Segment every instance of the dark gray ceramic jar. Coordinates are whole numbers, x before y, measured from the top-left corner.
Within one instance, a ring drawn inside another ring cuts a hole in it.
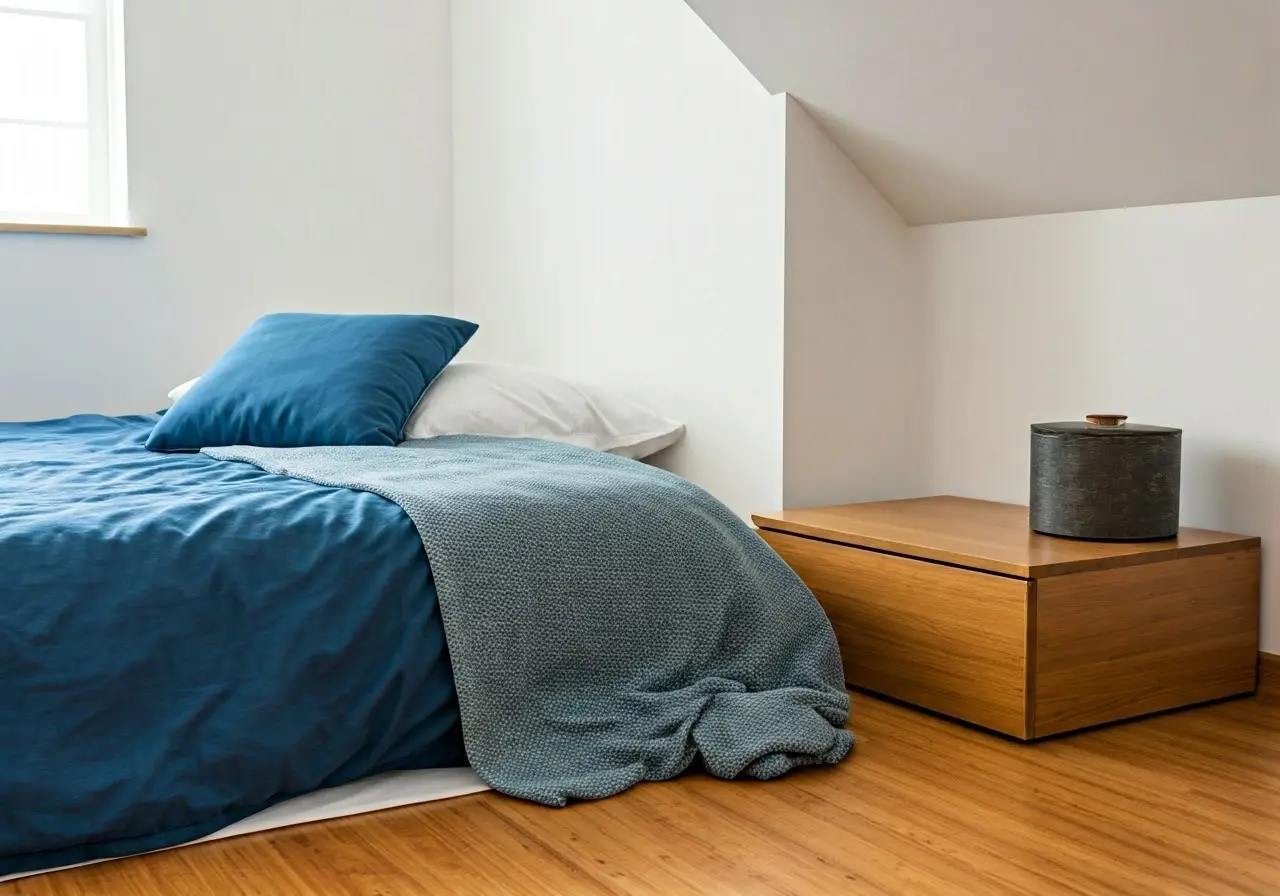
[[[1182,429],[1128,423],[1122,415],[1092,415],[1085,420],[1031,425],[1030,528],[1045,534],[1086,539],[1135,541],[1171,538],[1178,534]]]

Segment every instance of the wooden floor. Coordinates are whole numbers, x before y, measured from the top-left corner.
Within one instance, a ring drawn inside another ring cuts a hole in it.
[[[643,785],[617,798],[556,811],[490,793],[255,835],[0,885],[0,896],[244,894],[320,894],[653,893],[1118,894],[1280,894],[1280,697],[1247,698],[1030,745],[1011,742],[891,704],[855,694],[856,755],[838,767],[798,772],[774,782],[724,782],[697,775],[666,783]]]

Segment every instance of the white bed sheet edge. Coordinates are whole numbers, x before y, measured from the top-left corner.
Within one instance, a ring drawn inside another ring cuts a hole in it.
[[[278,804],[200,839],[168,848],[172,849],[301,824],[350,816],[471,794],[491,789],[468,767],[392,772],[304,795]],[[0,877],[0,883],[130,857],[122,856]]]

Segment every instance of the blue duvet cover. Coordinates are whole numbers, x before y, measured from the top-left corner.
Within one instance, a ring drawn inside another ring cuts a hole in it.
[[[0,424],[0,875],[161,848],[199,838],[291,796],[389,770],[464,765],[458,708],[432,577],[420,537],[400,506],[374,494],[326,487],[201,455],[161,455],[142,450],[157,416],[81,417],[31,424]]]

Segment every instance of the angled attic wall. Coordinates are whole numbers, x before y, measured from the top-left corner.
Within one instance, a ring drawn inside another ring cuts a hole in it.
[[[616,389],[688,425],[688,437],[660,462],[711,491],[741,515],[782,504],[782,427],[784,127],[782,99],[771,97],[681,0],[468,0],[453,4],[455,311],[482,326],[464,357],[533,365]]]
[[[789,507],[919,495],[925,482],[927,421],[924,303],[908,229],[900,217],[799,104],[786,97],[785,375],[784,392],[784,503]]]

